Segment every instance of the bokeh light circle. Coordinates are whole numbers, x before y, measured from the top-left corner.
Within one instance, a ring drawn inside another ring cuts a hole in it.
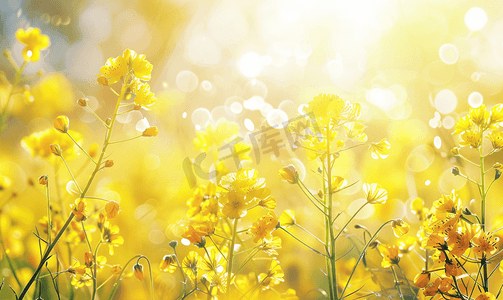
[[[486,24],[488,20],[488,18],[487,14],[484,9],[483,9],[479,7],[471,7],[466,13],[464,18],[465,24],[471,31],[478,31],[485,27]]]
[[[473,108],[476,108],[483,104],[483,97],[481,93],[474,91],[468,97],[468,101],[469,105]]]
[[[452,44],[445,44],[440,47],[439,52],[440,59],[445,63],[451,65],[451,64],[455,64],[458,60],[459,56],[459,54],[458,50],[456,46]]]
[[[197,128],[198,125],[201,129],[206,127],[210,121],[211,117],[211,115],[208,109],[204,108],[199,108],[193,111],[191,118],[193,123]]]
[[[279,129],[287,126],[288,119],[288,115],[283,111],[279,109],[272,109],[267,115],[266,120],[267,118],[267,122],[271,127]]]
[[[454,111],[457,105],[457,98],[455,94],[451,90],[445,89],[437,93],[435,97],[434,103],[435,107],[440,113],[444,114],[448,114]]]
[[[256,77],[261,73],[263,68],[261,56],[256,53],[252,52],[249,52],[242,56],[242,57],[239,62],[239,69],[244,76],[249,77],[251,78]]]
[[[184,70],[179,73],[176,77],[176,84],[178,89],[183,92],[188,93],[193,91],[197,88],[199,81],[197,75],[192,72],[188,70]]]

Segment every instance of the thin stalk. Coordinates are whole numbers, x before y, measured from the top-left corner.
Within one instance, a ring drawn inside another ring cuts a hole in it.
[[[51,244],[52,224],[51,222],[50,203],[50,194],[49,185],[49,181],[47,181],[46,186],[46,192],[47,206],[48,228],[48,244]]]
[[[96,164],[96,162],[83,148],[70,134],[68,131],[67,134],[74,143],[92,162]]]
[[[60,155],[60,156],[66,167],[72,178],[72,179],[74,182],[76,186],[80,193],[82,193],[82,191],[72,172],[63,156],[64,155]]]
[[[332,282],[333,288],[332,290],[333,294],[332,299],[338,300],[337,280],[336,267],[336,238],[334,238],[334,229],[332,225],[333,213],[333,207],[332,174],[332,168],[333,166],[331,162],[332,157],[331,152],[330,141],[329,124],[326,128],[327,138],[327,166],[328,192],[328,225],[329,235],[330,241],[326,244],[330,249],[330,258],[331,272],[332,278],[328,278]]]
[[[143,255],[136,255],[130,259],[125,265],[122,269],[117,279],[112,288],[111,295],[110,293],[109,300],[111,300],[112,299],[118,287],[119,283],[122,279],[123,272],[132,261],[142,256]]]
[[[331,221],[327,214],[327,207],[325,206],[325,210],[323,213],[325,216],[325,247],[328,255],[330,255],[330,251],[329,247],[330,245],[330,241],[329,230],[326,230],[332,226]],[[329,289],[329,298],[332,300],[334,294],[333,290],[332,273],[330,258],[325,260]],[[330,191],[327,191],[327,181],[329,187],[331,184],[331,178],[328,178],[328,180],[323,180],[323,184],[324,200],[325,204],[327,203],[327,195]],[[325,160],[321,159],[323,168],[322,173],[324,176],[327,174]]]
[[[484,161],[484,157],[482,154],[482,141],[479,149],[480,163],[480,170],[481,178],[480,182],[481,204],[481,229],[485,234],[486,224],[486,201],[485,180]],[[489,291],[489,287],[488,272],[487,264],[484,260],[483,267],[483,275],[484,291],[487,292]]]
[[[233,260],[234,250],[237,233],[238,219],[234,219],[233,223],[233,227],[232,238],[230,247],[229,252],[228,261],[227,276],[228,288],[230,291],[231,273],[232,275]],[[230,293],[227,293],[227,299],[230,299]]]
[[[295,224],[293,224],[299,228],[313,237],[323,245],[325,246],[325,243],[313,234],[306,229],[300,225],[296,223]]]
[[[392,265],[391,268],[395,283],[395,287],[399,293],[400,298],[403,300],[404,300],[404,297],[402,292],[400,286],[398,279],[398,278],[394,269]]]
[[[142,135],[138,135],[140,136],[137,136],[130,138],[125,139],[117,141],[113,141],[108,144],[115,144],[123,142],[129,141],[142,137]]]
[[[355,217],[368,203],[369,202],[366,202],[354,213],[346,223],[339,231],[339,232],[335,238],[334,240],[337,240],[344,230]]]
[[[284,228],[282,227],[278,227],[281,229],[291,236],[295,239],[302,244],[307,247],[314,252],[320,255],[324,256],[328,258],[330,258],[331,257],[318,251],[308,245],[302,241],[294,235],[288,231]]]
[[[107,128],[109,128],[109,125],[105,124],[107,123],[103,121],[89,106],[86,106],[86,109],[92,114]],[[115,95],[119,96],[118,94]]]

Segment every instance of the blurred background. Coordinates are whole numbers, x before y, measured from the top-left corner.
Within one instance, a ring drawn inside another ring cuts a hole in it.
[[[42,52],[41,59],[26,68],[32,99],[16,99],[5,131],[0,134],[0,174],[11,179],[10,187],[0,192],[0,198],[15,190],[18,196],[3,207],[3,217],[17,224],[12,234],[21,241],[18,258],[28,255],[34,223],[45,215],[46,203],[37,187],[31,187],[28,182],[44,174],[52,176],[57,172],[48,161],[31,155],[20,144],[23,137],[50,127],[58,115],[68,115],[72,129],[82,133],[84,149],[104,138],[104,129],[93,116],[76,104],[78,98],[87,97],[91,107],[104,119],[112,113],[116,97],[106,88],[97,84],[96,75],[109,57],[116,57],[129,48],[145,55],[154,66],[150,83],[158,99],[155,109],[122,115],[114,135],[125,138],[137,135],[149,124],[159,128],[159,136],[110,147],[115,166],[99,174],[94,184],[95,194],[120,202],[122,212],[114,221],[121,229],[125,242],[108,261],[112,264],[123,263],[136,253],[148,255],[156,268],[163,255],[172,253],[168,241],[181,238],[176,223],[186,218],[186,202],[192,195],[191,183],[206,184],[207,180],[187,177],[182,166],[184,159],[194,159],[203,151],[193,146],[196,133],[225,120],[238,123],[240,136],[250,145],[262,135],[274,135],[279,150],[254,149],[243,166],[257,169],[278,201],[277,215],[285,209],[295,209],[299,224],[316,233],[322,232],[323,224],[317,213],[300,192],[278,178],[278,170],[289,163],[296,166],[307,186],[316,193],[322,184],[314,172],[319,166],[307,159],[304,150],[292,148],[283,124],[298,116],[299,108],[320,93],[336,94],[346,101],[360,103],[369,141],[376,142],[386,137],[392,146],[389,158],[375,161],[364,148],[344,152],[336,162],[335,173],[357,184],[337,197],[337,210],[346,212],[340,218],[341,224],[364,202],[361,182],[378,182],[390,192],[387,204],[369,206],[358,215],[356,222],[374,230],[387,219],[402,218],[417,229],[420,223],[410,212],[410,202],[420,196],[428,206],[442,194],[458,188],[465,205],[478,212],[477,189],[462,178],[451,176],[452,164],[458,165],[464,174],[476,176],[477,170],[464,165],[449,154],[458,137],[453,135],[455,121],[470,109],[485,104],[488,108],[500,102],[503,86],[503,1],[458,1],[388,0],[322,1],[273,0],[269,1],[169,1],[163,0],[107,1],[28,1],[6,0],[0,4],[0,49],[10,50],[18,64],[22,64],[21,45],[14,36],[18,28],[37,27],[51,39],[51,46]],[[324,260],[287,236],[277,233],[284,239],[279,258],[286,275],[282,290],[294,286],[299,296],[326,284],[322,272]],[[133,300],[148,294],[148,288],[138,281],[130,280],[121,288],[121,298]],[[156,272],[157,279],[165,288],[162,299],[172,299],[180,286],[173,275]],[[503,191],[501,184],[496,184],[490,198],[489,220],[494,223],[502,212],[496,196]],[[2,56],[0,68],[10,80],[14,73],[8,61]],[[405,268],[410,279],[421,267],[406,259]],[[387,228],[381,236],[381,241],[392,243],[396,240]],[[85,157],[70,161],[70,167],[78,169],[85,163]],[[339,248],[342,255],[352,246],[350,242],[341,241]],[[234,162],[230,159],[223,162],[231,172],[237,171]],[[60,178],[63,188],[70,179],[62,168]],[[3,263],[0,277],[10,278],[9,271]],[[181,254],[194,250],[195,246],[181,246]],[[495,154],[487,164],[502,160],[501,154]],[[70,205],[74,197],[67,193],[62,196]],[[220,158],[229,155],[228,150],[217,150]],[[309,244],[316,242],[298,232]],[[210,171],[211,165],[205,164],[202,169]],[[89,174],[89,165],[82,174]]]

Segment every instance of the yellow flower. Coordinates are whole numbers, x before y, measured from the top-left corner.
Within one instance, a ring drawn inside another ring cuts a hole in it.
[[[347,185],[347,179],[346,181],[343,177],[337,176],[333,176],[332,179],[331,190],[333,194]]]
[[[424,201],[420,198],[418,197],[411,202],[411,209],[412,213],[416,215],[420,221],[425,220],[427,215],[429,212],[428,208],[425,208],[424,205]]]
[[[153,66],[150,62],[146,60],[144,54],[138,55],[134,50],[127,49],[123,52],[123,56],[126,62],[126,63],[130,64],[132,70],[137,78],[141,80],[147,81],[151,79],[151,74]]]
[[[288,289],[286,292],[281,294],[281,299],[290,300],[299,300],[299,298],[296,294],[296,291],[293,289]]]
[[[262,207],[263,208],[270,210],[274,210],[276,208],[277,204],[275,198],[272,196],[270,195],[265,197],[258,202],[258,205]]]
[[[11,184],[11,179],[8,177],[0,174],[0,191],[2,191],[9,188]]]
[[[54,122],[54,128],[58,131],[62,133],[67,133],[69,128],[69,120],[67,116],[61,115],[62,116],[58,116]]]
[[[144,278],[143,267],[141,264],[138,263],[133,266],[133,272],[136,278],[141,281]]]
[[[493,294],[489,292],[485,292],[485,293],[479,295],[475,300],[496,300],[496,298]]]
[[[499,238],[498,237],[494,237],[491,233],[486,233],[482,231],[480,231],[476,236],[472,238],[472,242],[474,245],[473,249],[476,254],[482,257],[482,256],[486,257],[491,254],[493,254],[497,250],[496,246],[499,240]]]
[[[430,272],[423,272],[416,275],[416,277],[414,279],[414,283],[417,287],[422,288],[426,287],[430,280]]]
[[[108,243],[109,245],[109,254],[112,255],[114,254],[114,247],[118,247],[118,246],[123,244],[124,243],[124,239],[123,238],[119,233],[119,227],[116,225],[111,226],[108,220],[104,224],[102,231],[102,239],[103,243]]]
[[[117,216],[120,211],[120,207],[118,203],[115,201],[109,201],[105,206],[105,210],[107,213],[107,218],[111,219]]]
[[[189,241],[194,244],[198,244],[202,242],[202,237],[205,236],[209,235],[213,233],[215,229],[213,224],[210,222],[205,222],[200,224],[194,225],[195,226],[190,225],[186,228],[185,233],[181,236]]]
[[[67,161],[76,157],[78,153],[78,149],[70,138],[66,135],[61,135],[55,128],[51,128],[44,131],[32,133],[31,135],[22,139],[21,143],[22,147],[29,151],[33,157],[39,156],[45,159],[50,159],[52,153],[50,145],[52,144],[59,145],[62,150],[62,153]],[[82,142],[82,137],[80,133],[70,130],[68,131],[70,134],[79,144]]]
[[[26,31],[21,28],[16,31],[16,37],[18,41],[27,46],[22,50],[22,54],[25,60],[35,62],[39,61],[40,55],[40,51],[50,46],[50,38],[46,35],[42,35],[39,28],[35,28],[29,27]]]
[[[491,125],[495,127],[499,125],[499,123],[503,122],[503,104],[500,103],[492,107],[491,112]]]
[[[371,143],[370,148],[372,158],[377,159],[379,158],[384,159],[389,155],[389,151],[391,146],[389,142],[388,142],[386,138],[383,139],[377,143]]]
[[[206,125],[205,131],[197,131],[196,133],[197,137],[193,141],[195,148],[205,152],[209,150],[212,145],[216,145],[216,147],[221,147],[226,141],[229,142],[233,138],[239,133],[239,125],[221,118],[216,125],[210,123],[207,127]]]
[[[471,119],[469,115],[465,115],[465,116],[457,120],[455,126],[455,132],[452,133],[455,134],[459,134],[467,130],[471,129],[473,125],[473,121]]]
[[[93,255],[92,253],[88,251],[87,253],[86,251],[84,255],[85,259],[85,265],[89,268],[93,265],[94,259]]]
[[[288,228],[289,227],[295,225],[296,221],[295,216],[295,212],[292,210],[288,210],[290,209],[283,211],[281,215],[280,216],[279,221],[282,227]]]
[[[491,133],[487,136],[491,142],[494,150],[496,151],[500,151],[503,147],[503,137],[502,132],[493,130],[492,133]]]
[[[338,123],[342,115],[342,112],[345,106],[344,101],[336,95],[328,94],[320,94],[312,99],[308,104],[308,106],[303,108],[303,112],[306,114],[312,113],[319,126],[326,127],[332,120],[336,123]]]
[[[223,214],[227,217],[231,219],[235,219],[244,217],[247,213],[247,209],[251,207],[243,195],[241,195],[235,191],[231,191],[224,196],[220,198],[220,202],[222,207],[221,210]]]
[[[279,266],[279,261],[275,259],[271,261],[271,264],[267,274],[263,273],[259,274],[258,279],[260,283],[262,291],[263,290],[265,290],[275,286],[284,281],[284,273],[280,265]]]
[[[279,171],[279,176],[281,179],[293,184],[297,183],[299,176],[299,175],[294,165],[290,164],[290,165],[284,167],[280,170]]]
[[[164,272],[174,273],[175,269],[176,271],[177,264],[176,259],[176,255],[172,254],[173,255],[165,255],[160,265],[160,270]]]
[[[403,235],[397,240],[397,244],[400,252],[402,254],[408,254],[414,247],[418,242],[418,238],[414,236],[410,236]]]
[[[461,140],[458,144],[462,147],[469,146],[473,148],[479,148],[481,145],[481,135],[479,131],[477,130],[467,130],[461,133]]]
[[[393,264],[398,264],[399,260],[400,260],[398,248],[396,245],[388,245],[382,244],[378,246],[378,249],[383,257],[381,264],[383,268],[387,268],[389,267]]]
[[[217,246],[222,249],[218,249],[215,247],[208,247],[200,266],[201,270],[214,273],[219,273],[223,272],[226,268],[226,258],[221,254],[227,255],[228,249],[225,247]]]
[[[352,123],[347,123],[344,125],[346,133],[347,138],[350,139],[362,142],[366,142],[367,140],[367,135],[362,131],[364,130],[366,126],[359,122],[350,122]]]
[[[142,134],[142,136],[147,137],[153,137],[157,136],[158,132],[158,131],[157,127],[153,126],[155,127],[150,127],[144,130]]]
[[[201,262],[201,257],[195,251],[191,251],[184,259],[182,262],[182,267],[183,271],[187,274],[192,281],[194,281],[194,280],[198,274],[198,269],[200,268]]]
[[[408,233],[410,228],[410,224],[409,226],[407,223],[400,219],[397,219],[392,221],[391,225],[393,232],[396,237],[400,237]]]
[[[486,109],[485,105],[483,104],[477,108],[475,108],[471,109],[469,115],[474,124],[480,127],[481,130],[484,130],[488,128],[490,123],[490,114]]]
[[[259,247],[260,250],[265,251],[263,252],[270,256],[274,255],[278,255],[277,249],[281,249],[282,245],[281,237],[275,236],[270,240],[263,240],[261,245]]]
[[[269,212],[267,215],[263,216],[255,222],[253,224],[249,229],[247,233],[254,236],[254,243],[260,242],[264,240],[272,240],[272,232],[276,227],[278,223],[278,220],[276,216],[273,212]]]
[[[128,71],[128,67],[125,59],[122,55],[115,58],[109,58],[104,66],[103,65],[100,69],[101,74],[108,79],[108,84],[113,84],[120,80],[122,76],[126,75]]]
[[[150,108],[153,106],[153,105],[157,100],[154,93],[150,91],[150,87],[148,83],[137,83],[134,92],[136,95],[134,98],[134,103],[143,107]]]
[[[387,191],[378,184],[374,183],[370,184],[366,183],[364,184],[363,185],[363,190],[368,203],[373,204],[384,204],[386,201],[388,197]]]

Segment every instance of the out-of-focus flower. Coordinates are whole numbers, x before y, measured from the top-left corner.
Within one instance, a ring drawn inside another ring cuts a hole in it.
[[[314,117],[319,126],[325,127],[332,121],[338,123],[342,116],[342,114],[345,104],[343,100],[336,95],[328,94],[320,94],[312,99],[308,104],[308,106],[303,108],[303,113],[308,114],[313,114]]]
[[[279,176],[281,179],[293,184],[297,183],[299,176],[299,175],[294,165],[288,165],[279,170]]]
[[[391,225],[393,232],[396,237],[400,237],[408,233],[410,228],[410,225],[405,222],[401,219],[397,219],[392,221]]]
[[[346,181],[343,177],[337,176],[333,176],[331,182],[331,189],[332,193],[334,193],[343,188],[347,185],[347,179]]]
[[[281,237],[275,236],[270,240],[263,240],[261,245],[259,247],[260,250],[265,251],[263,252],[270,256],[274,255],[278,255],[277,249],[281,249],[282,245]]]
[[[409,236],[403,235],[397,240],[397,244],[400,252],[402,254],[408,254],[414,247],[418,242],[418,238],[414,236]]]
[[[114,247],[118,247],[118,246],[123,244],[124,243],[124,239],[119,233],[119,227],[116,225],[110,225],[109,221],[106,221],[103,226],[102,229],[102,239],[103,243],[105,243],[109,244],[109,254],[112,255],[114,254]]]
[[[398,264],[398,263],[400,259],[398,248],[396,245],[388,245],[382,244],[378,246],[378,249],[383,257],[381,264],[383,268],[388,268],[392,265],[394,264]]]
[[[116,217],[120,211],[120,207],[118,203],[115,201],[109,201],[105,206],[105,210],[107,213],[107,218],[111,219]]]
[[[144,277],[143,269],[143,265],[142,265],[138,263],[133,266],[133,272],[136,278],[141,281]]]
[[[33,157],[39,156],[45,159],[49,159],[52,153],[50,145],[52,144],[59,145],[66,160],[69,160],[76,157],[78,153],[78,149],[70,138],[66,135],[62,135],[55,129],[51,128],[44,131],[34,133],[29,136],[22,139],[21,143],[22,147],[29,151]],[[82,142],[82,137],[80,133],[70,130],[68,131],[70,134],[79,144]]]
[[[279,261],[274,259],[271,263],[270,267],[267,273],[268,274],[264,273],[259,274],[258,279],[258,280],[261,284],[261,289],[264,290],[268,289],[275,286],[284,281],[284,273],[279,263]]]
[[[89,268],[93,265],[94,259],[93,255],[92,253],[88,251],[87,253],[86,251],[84,255],[85,259],[85,265]]]
[[[424,205],[424,201],[420,198],[418,197],[411,202],[411,209],[412,213],[416,215],[420,221],[425,220],[426,216],[429,212],[428,208],[425,208]]]
[[[26,31],[21,28],[16,31],[16,36],[17,40],[27,46],[22,50],[22,54],[25,60],[29,61],[36,62],[40,59],[40,51],[50,46],[50,40],[48,36],[41,34],[40,28],[35,28],[29,27]]]
[[[367,135],[363,132],[366,126],[364,125],[360,122],[353,122],[349,123],[346,123],[344,126],[346,133],[346,138],[362,142],[366,142],[367,140]]]
[[[288,210],[284,210],[280,216],[279,221],[282,227],[288,228],[289,227],[295,225],[296,221],[295,217],[295,213],[293,210],[287,209]]]
[[[296,294],[296,291],[293,289],[288,289],[286,292],[281,294],[281,299],[290,300],[299,300],[299,298]]]
[[[96,143],[91,144],[89,147],[88,152],[87,150],[88,154],[92,157],[95,157],[96,156],[98,152],[99,144],[95,142]]]
[[[153,137],[157,136],[158,132],[158,131],[157,127],[153,126],[155,127],[150,127],[144,130],[142,134],[142,136],[147,137]]]
[[[388,197],[387,191],[378,184],[376,183],[369,184],[364,182],[363,186],[363,190],[368,203],[373,204],[384,204],[386,201]]]
[[[496,300],[496,298],[493,294],[489,292],[486,292],[481,294],[474,300]]]
[[[248,233],[254,236],[253,240],[255,243],[260,242],[264,240],[272,240],[272,232],[276,227],[278,223],[278,220],[276,216],[273,212],[269,212],[268,214],[262,217],[253,223],[252,227],[249,228]]]
[[[176,255],[172,254],[173,255],[165,255],[162,260],[160,266],[160,270],[164,272],[166,272],[173,273],[176,269],[177,265],[176,260]]]
[[[388,142],[386,138],[383,139],[377,143],[371,143],[370,148],[372,158],[377,159],[379,158],[384,159],[389,155],[389,151],[391,146],[389,142]]]
[[[69,120],[67,116],[61,115],[56,118],[54,122],[54,128],[58,131],[62,133],[67,133],[69,128]]]

